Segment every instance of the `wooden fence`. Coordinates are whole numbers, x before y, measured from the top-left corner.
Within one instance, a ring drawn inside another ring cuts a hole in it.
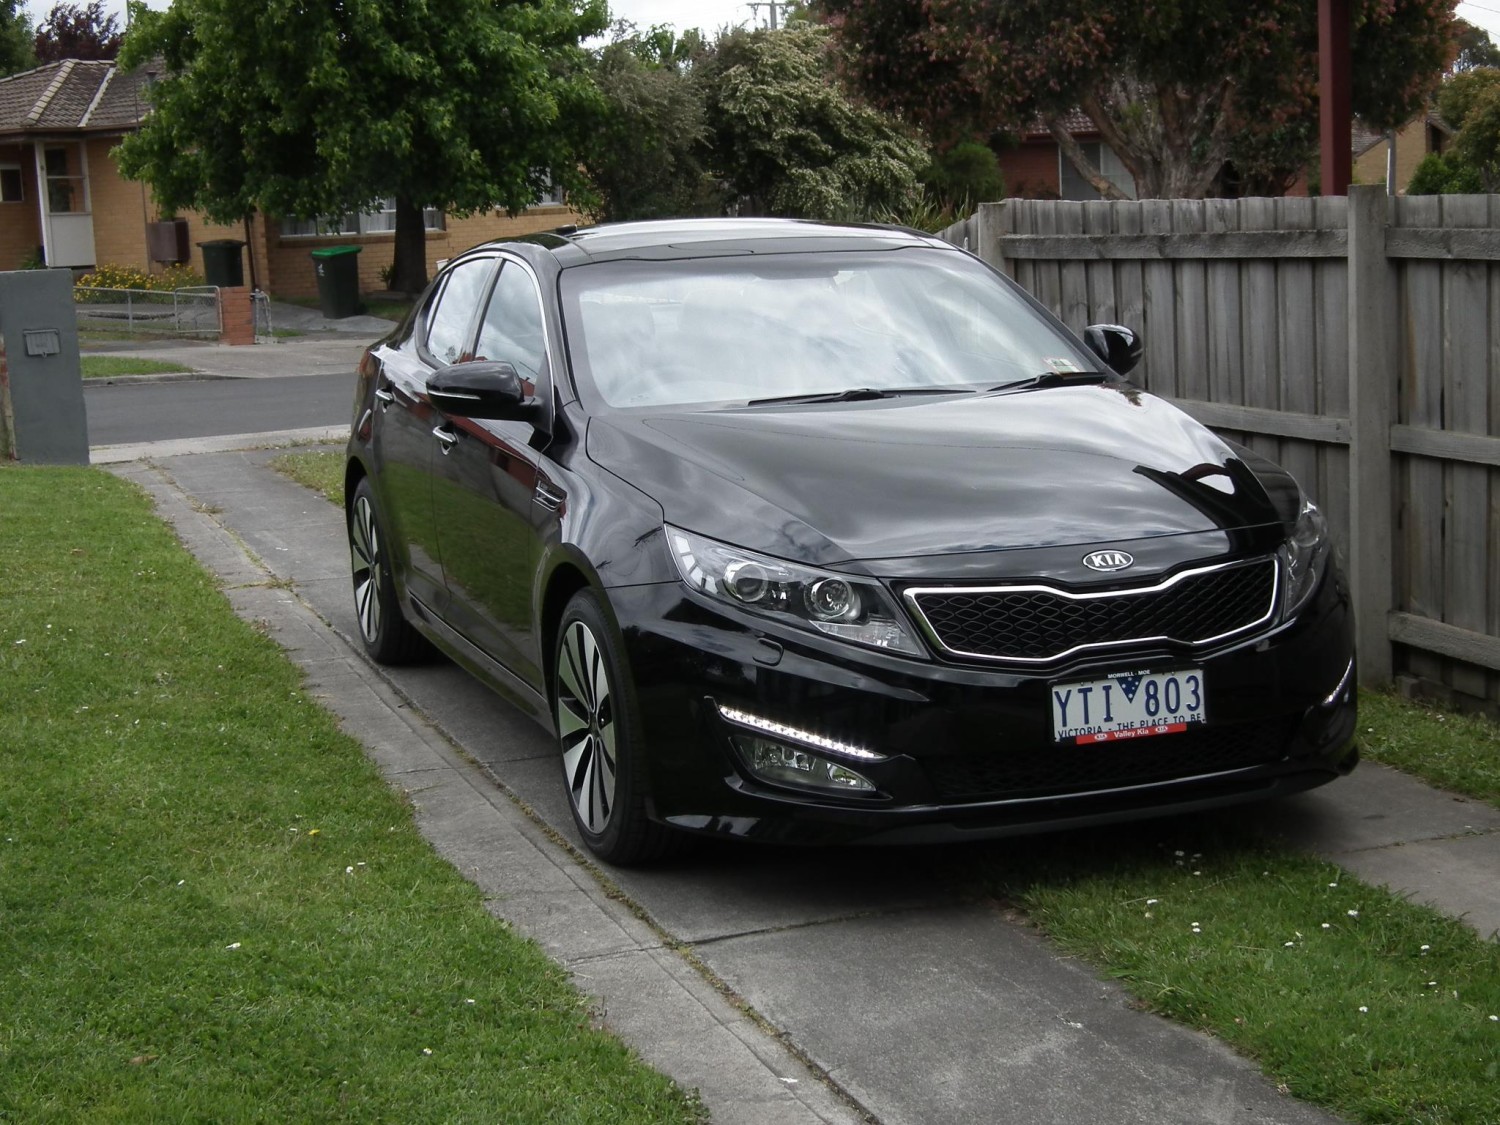
[[[1382,187],[1354,187],[1347,198],[1066,202],[1018,200],[986,205],[942,234],[1004,270],[1075,329],[1098,322],[1122,323],[1143,333],[1146,357],[1134,378],[1206,423],[1290,468],[1328,513],[1355,590],[1362,681],[1374,684],[1404,674],[1494,704],[1500,695],[1500,196],[1387,197]]]

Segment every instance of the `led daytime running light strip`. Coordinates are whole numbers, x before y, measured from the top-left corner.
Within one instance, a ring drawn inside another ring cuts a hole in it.
[[[886,761],[885,755],[814,733],[760,717],[714,702],[722,718],[734,724],[775,736],[800,742],[817,749],[862,761]]]

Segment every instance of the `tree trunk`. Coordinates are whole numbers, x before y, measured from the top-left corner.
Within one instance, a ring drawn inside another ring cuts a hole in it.
[[[390,286],[393,291],[415,295],[427,286],[426,242],[422,208],[408,197],[397,195],[396,200],[396,227],[394,241],[394,256]]]
[[[1130,198],[1104,176],[1100,170],[1090,161],[1079,144],[1055,116],[1049,116],[1044,119],[1049,132],[1064,156],[1084,180],[1092,186],[1103,199],[1124,200]]]

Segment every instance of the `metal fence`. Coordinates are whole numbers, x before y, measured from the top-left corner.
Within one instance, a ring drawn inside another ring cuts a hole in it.
[[[1405,674],[1471,697],[1500,702],[1500,195],[1390,198],[1378,187],[1355,187],[1347,199],[1160,200],[1086,203],[1018,200],[988,205],[942,234],[1004,270],[1075,329],[1097,322],[1120,322],[1143,332],[1146,350],[1137,381],[1173,399],[1196,417],[1290,467],[1323,505],[1346,552],[1356,598],[1362,678],[1372,683]]]
[[[216,286],[200,286],[164,291],[74,286],[74,298],[78,327],[82,330],[138,337],[172,337],[218,339],[221,333],[219,290]]]

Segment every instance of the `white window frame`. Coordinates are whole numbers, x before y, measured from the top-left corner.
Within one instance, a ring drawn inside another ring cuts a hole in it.
[[[0,179],[0,203],[25,203],[25,177],[21,164],[12,162],[0,162],[0,173],[15,172],[18,193],[13,197],[5,196],[3,189],[3,179]]]
[[[1101,141],[1079,141],[1079,145],[1103,175],[1129,198],[1136,198],[1136,186],[1132,175],[1110,146]],[[1059,148],[1059,198],[1066,200],[1096,200],[1101,197],[1078,173]]]
[[[306,238],[392,234],[395,230],[395,198],[380,199],[378,209],[365,213],[351,213],[338,216],[321,216],[311,219],[282,218],[281,223],[281,238]],[[446,230],[445,216],[441,208],[423,208],[424,231],[431,232]]]

